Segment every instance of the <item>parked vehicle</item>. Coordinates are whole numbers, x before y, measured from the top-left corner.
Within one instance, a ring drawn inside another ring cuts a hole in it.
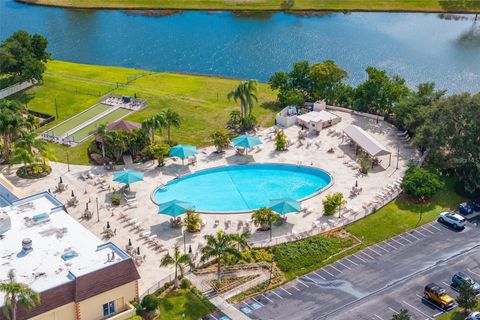
[[[475,281],[468,275],[462,272],[456,272],[452,277],[452,283],[454,287],[459,287],[465,284],[465,283],[469,285],[477,296],[480,292],[480,284],[479,284]]]
[[[464,319],[466,320],[480,320],[480,312],[473,312],[469,314],[467,318]]]
[[[459,213],[464,216],[467,216],[473,214],[474,212],[473,208],[467,203],[465,202],[459,205]]]
[[[464,228],[466,223],[466,219],[460,215],[455,213],[449,212],[441,212],[440,215],[438,219],[439,222],[448,224],[454,228],[458,229],[462,229]]]
[[[431,283],[426,286],[425,285],[424,294],[425,298],[445,310],[449,310],[455,306],[455,301],[451,296],[446,293],[445,289],[442,288],[434,283]]]

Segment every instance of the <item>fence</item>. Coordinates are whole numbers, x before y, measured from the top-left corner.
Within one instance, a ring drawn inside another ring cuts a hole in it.
[[[349,113],[377,120],[382,121],[384,120],[384,117],[382,116],[366,113],[353,110],[354,109],[340,107],[327,105],[326,108],[331,110],[335,110]]]
[[[24,82],[15,84],[4,89],[0,90],[0,99],[2,99],[21,91],[29,88],[33,86],[39,82],[36,80],[30,80]]]
[[[140,294],[140,300],[146,295],[155,293],[155,292],[166,284],[170,282],[173,282],[175,278],[175,274],[173,273],[169,274],[169,275],[158,281],[144,292]],[[184,276],[188,275],[192,271],[189,269],[184,271]]]

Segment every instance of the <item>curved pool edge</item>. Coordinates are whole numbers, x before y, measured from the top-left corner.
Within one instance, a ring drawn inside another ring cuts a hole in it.
[[[321,170],[330,177],[330,183],[321,189],[303,198],[296,200],[302,202],[312,198],[321,194],[332,186],[334,182],[333,176],[326,170],[319,167],[295,164],[275,162],[255,162],[253,163],[246,163],[230,165],[225,165],[217,166],[206,168],[172,179],[165,183],[166,184],[170,183],[170,182],[187,176],[193,174],[199,173],[204,171],[232,166],[239,166],[252,164],[256,164],[263,165],[261,164],[280,165],[289,165],[297,167],[312,168]],[[228,211],[203,211],[195,210],[196,213],[205,214],[241,214],[252,213],[256,209],[252,210]],[[161,187],[157,186],[152,192],[150,196],[151,201],[157,206],[160,204],[155,200],[154,195],[156,191]]]

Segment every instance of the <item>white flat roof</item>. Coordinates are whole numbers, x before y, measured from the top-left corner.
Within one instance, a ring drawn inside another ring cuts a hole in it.
[[[52,288],[73,280],[77,277],[84,275],[118,262],[130,258],[125,252],[112,243],[105,243],[88,230],[63,210],[62,204],[49,193],[43,193],[19,200],[10,206],[2,208],[1,211],[9,216],[11,225],[10,229],[4,233],[0,239],[0,281],[6,280],[9,270],[14,269],[17,282],[25,283],[38,292]],[[33,250],[25,254],[22,250],[22,239],[31,238]],[[74,251],[79,255],[66,261],[62,259],[62,255],[70,251]],[[46,213],[48,218],[40,222],[33,222],[33,216]],[[108,262],[107,255],[115,251],[115,259]],[[0,292],[0,306],[4,300],[4,295]]]
[[[344,128],[343,132],[347,135],[358,145],[365,151],[373,157],[378,156],[387,155],[391,154],[391,152],[370,135],[361,128],[352,124]]]
[[[320,110],[322,111],[312,111],[302,115],[298,116],[297,118],[305,122],[323,122],[339,118],[339,116],[324,110]]]

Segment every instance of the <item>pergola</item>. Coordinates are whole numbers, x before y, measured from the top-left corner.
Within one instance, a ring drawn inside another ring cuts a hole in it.
[[[382,145],[375,139],[361,128],[355,125],[350,125],[343,129],[342,143],[345,135],[349,137],[353,142],[371,157],[374,158],[381,156],[389,155],[389,167],[391,164],[391,152]]]

